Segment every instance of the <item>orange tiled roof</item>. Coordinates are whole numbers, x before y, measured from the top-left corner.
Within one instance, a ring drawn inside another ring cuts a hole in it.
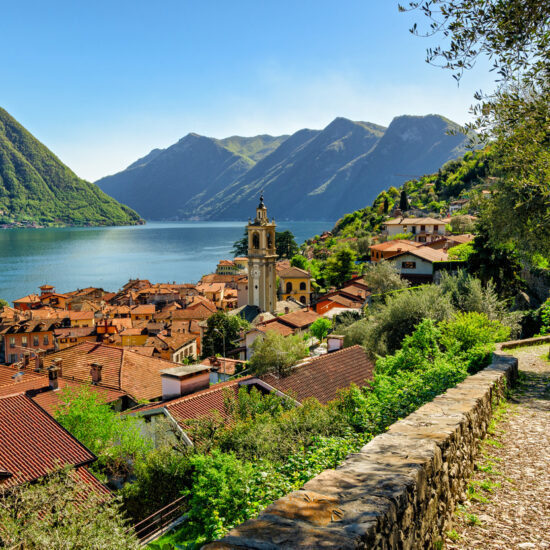
[[[266,333],[269,331],[273,331],[278,333],[284,336],[288,336],[294,334],[294,329],[276,319],[265,323],[257,325],[255,328],[261,332]]]
[[[99,385],[121,390],[138,399],[154,399],[162,396],[162,388],[160,371],[175,366],[173,362],[154,357],[148,357],[124,348],[89,342],[84,342],[48,355],[44,359],[44,364],[47,369],[52,363],[53,359],[58,358],[62,359],[62,369],[63,377],[91,383],[90,364],[96,362],[103,366],[101,374],[102,378]]]
[[[14,304],[19,303],[39,303],[40,301],[40,297],[36,294],[31,294],[18,299],[13,301]]]
[[[293,367],[291,373],[285,377],[280,377],[274,374],[261,375],[260,379],[274,388],[302,402],[308,398],[314,397],[322,403],[326,403],[336,398],[339,390],[347,388],[353,383],[359,386],[364,386],[366,381],[372,379],[374,366],[361,346],[357,345],[313,359],[306,363]]]
[[[444,220],[427,217],[418,218],[396,218],[382,223],[385,225],[444,225]]]
[[[0,398],[0,469],[9,472],[11,476],[0,480],[0,486],[8,487],[35,480],[64,465],[81,466],[92,462],[97,458],[29,397],[20,394]]]
[[[312,278],[309,272],[305,270],[301,269],[297,267],[291,266],[291,267],[278,271],[279,278]]]
[[[292,312],[284,315],[277,318],[278,321],[289,325],[296,328],[305,328],[312,324],[314,321],[320,317],[315,311],[311,310],[300,310],[298,311]]]
[[[401,239],[395,239],[397,240],[388,241],[378,244],[369,246],[370,250],[391,252],[400,251],[417,248],[423,245],[423,243],[419,243],[412,241]]]
[[[435,250],[428,247],[423,246],[419,248],[412,250],[402,252],[385,260],[390,262],[395,260],[406,254],[412,255],[431,262],[440,261],[447,261],[448,257],[447,253],[441,250]]]

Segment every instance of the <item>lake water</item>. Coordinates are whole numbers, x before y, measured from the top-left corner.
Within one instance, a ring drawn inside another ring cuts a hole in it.
[[[197,282],[203,274],[214,272],[219,259],[230,259],[233,242],[242,237],[246,222],[150,222],[143,226],[86,228],[0,229],[0,298],[11,301],[33,292],[38,292],[38,287],[45,283],[53,284],[60,293],[93,285],[111,291],[116,291],[131,278],[143,278],[155,282]],[[332,228],[331,222],[288,222],[277,222],[277,230],[292,230],[298,243]]]

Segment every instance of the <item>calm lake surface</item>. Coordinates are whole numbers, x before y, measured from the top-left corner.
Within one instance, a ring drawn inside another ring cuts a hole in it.
[[[0,298],[11,301],[33,292],[38,292],[38,287],[45,283],[53,284],[60,293],[93,285],[111,291],[116,291],[131,278],[145,278],[153,282],[197,282],[203,274],[213,272],[219,260],[232,258],[231,249],[234,241],[242,237],[246,222],[150,222],[143,226],[88,228],[0,229]],[[277,222],[277,230],[292,230],[298,243],[332,228],[333,224],[329,222],[288,222]]]

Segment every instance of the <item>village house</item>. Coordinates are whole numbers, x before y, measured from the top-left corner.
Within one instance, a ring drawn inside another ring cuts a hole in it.
[[[311,301],[311,276],[308,271],[292,266],[291,267],[278,271],[279,283],[279,295],[282,300],[286,300],[292,298],[305,305],[309,305]]]
[[[223,275],[232,275],[236,274],[239,270],[233,261],[229,260],[220,260],[216,268],[216,274]]]
[[[156,308],[154,304],[148,304],[146,305],[138,305],[130,306],[129,313],[130,317],[133,322],[138,321],[148,321],[152,320],[155,313],[156,312]]]
[[[25,360],[25,355],[34,354],[39,350],[44,352],[55,348],[54,335],[54,329],[62,327],[59,319],[39,320],[23,320],[19,322],[0,326],[0,337],[2,337],[2,346],[4,353],[4,362],[10,364]]]
[[[28,311],[32,309],[40,307],[42,305],[38,294],[30,294],[28,295],[13,301],[14,308],[20,311]]]
[[[402,277],[410,281],[413,285],[429,283],[433,281],[434,269],[434,262],[446,262],[448,258],[447,253],[442,250],[434,250],[428,247],[421,247],[414,250],[406,251],[398,254],[386,260],[394,265]]]
[[[466,208],[470,201],[469,199],[464,198],[462,199],[455,200],[449,203],[449,214],[452,214]]]
[[[98,339],[96,329],[93,325],[92,327],[62,328],[58,328],[54,329],[54,334],[55,350],[63,349],[83,342],[94,342]]]
[[[405,234],[412,234],[414,240],[420,243],[429,242],[446,233],[444,221],[427,217],[422,218],[396,218],[385,222],[382,226],[382,234],[386,236],[390,239],[396,235]]]
[[[43,285],[39,287],[41,292],[39,297],[40,301],[43,306],[48,306],[64,310],[68,308],[69,297],[65,294],[55,292],[55,288],[51,285]]]
[[[370,254],[370,260],[375,263],[393,256],[402,252],[415,249],[423,245],[422,243],[400,239],[396,239],[369,246]]]
[[[234,257],[233,262],[238,271],[241,272],[247,273],[248,271],[248,257],[244,256],[240,257]]]

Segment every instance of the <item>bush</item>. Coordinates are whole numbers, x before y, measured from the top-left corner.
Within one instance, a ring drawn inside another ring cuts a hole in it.
[[[253,353],[249,363],[249,367],[252,372],[258,375],[268,372],[276,372],[282,375],[288,374],[290,368],[300,360],[308,355],[309,351],[301,335],[294,335],[286,337],[277,332],[268,330],[264,337],[258,336],[252,345]]]
[[[546,300],[546,301],[540,309],[540,313],[541,325],[540,334],[545,335],[550,333],[550,298]]]
[[[166,447],[152,451],[144,458],[136,462],[134,470],[135,480],[131,483],[125,485],[121,492],[125,510],[135,523],[139,522],[175,500],[180,496],[182,491],[190,487],[192,470],[187,452],[182,452]]]
[[[440,287],[433,285],[429,285],[398,293],[389,297],[386,303],[377,305],[368,319],[360,321],[349,327],[344,331],[346,345],[355,344],[361,344],[373,355],[377,354],[382,355],[393,352],[399,348],[404,338],[413,332],[416,325],[426,318],[438,321],[450,318],[454,311],[449,298],[442,291]]]
[[[363,278],[367,284],[372,294],[377,294],[395,290],[403,289],[409,286],[408,280],[402,279],[396,267],[392,262],[381,261],[370,264],[364,264],[363,273]]]

